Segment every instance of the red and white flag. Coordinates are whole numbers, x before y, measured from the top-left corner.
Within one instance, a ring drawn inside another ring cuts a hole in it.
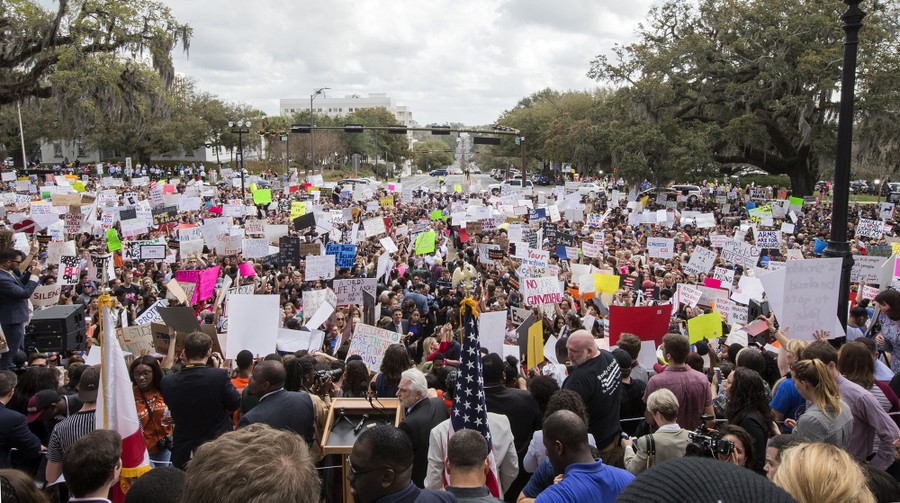
[[[122,438],[122,466],[120,483],[113,486],[113,503],[124,502],[124,495],[133,480],[150,470],[150,462],[137,413],[132,385],[123,352],[115,334],[116,320],[109,304],[103,305],[101,298],[102,320],[102,331],[100,343],[101,353],[101,391],[98,395],[97,402],[96,428],[118,431]]]

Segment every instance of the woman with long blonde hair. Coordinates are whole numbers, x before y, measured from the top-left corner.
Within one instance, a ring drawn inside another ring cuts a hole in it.
[[[852,430],[853,417],[848,405],[841,399],[836,381],[826,365],[819,359],[809,359],[796,362],[792,368],[792,377],[797,390],[803,398],[813,404],[795,421],[786,419],[785,424],[794,429],[794,433],[800,434],[812,441],[829,443],[843,448],[847,447]]]
[[[847,452],[833,445],[822,443],[809,443],[791,447],[781,453],[781,463],[773,479],[774,483],[792,495],[800,503],[875,503],[875,498],[867,487],[867,480],[861,468]]]

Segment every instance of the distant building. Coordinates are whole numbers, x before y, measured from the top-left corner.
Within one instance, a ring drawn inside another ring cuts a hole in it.
[[[382,107],[394,114],[400,124],[410,127],[415,125],[411,113],[406,106],[396,105],[393,99],[385,93],[369,93],[368,96],[348,95],[341,97],[317,96],[313,103],[315,113],[332,117],[346,115],[361,109]],[[299,99],[281,99],[279,105],[280,115],[289,116],[299,112],[309,111],[309,98],[301,98]]]
[[[127,157],[132,157],[134,162],[138,161],[133,152],[125,152],[88,149],[84,144],[78,141],[68,141],[60,140],[50,141],[41,139],[41,157],[40,162],[44,164],[60,164],[66,160],[73,161],[78,160],[82,163],[95,163],[112,159],[123,160]],[[207,149],[203,145],[193,151],[184,152],[176,155],[151,155],[151,161],[170,161],[203,162],[207,161]]]

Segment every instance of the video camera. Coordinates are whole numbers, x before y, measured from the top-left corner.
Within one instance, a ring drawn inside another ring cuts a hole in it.
[[[323,383],[330,378],[334,382],[339,380],[343,372],[343,370],[339,368],[335,369],[329,370],[319,370],[315,372],[315,379],[317,383]]]
[[[722,439],[720,433],[716,430],[709,428],[705,425],[705,421],[711,420],[712,416],[702,416],[700,425],[694,432],[688,433],[691,441],[687,446],[685,454],[687,456],[712,458],[725,457],[729,456],[732,452],[735,444],[731,441]]]

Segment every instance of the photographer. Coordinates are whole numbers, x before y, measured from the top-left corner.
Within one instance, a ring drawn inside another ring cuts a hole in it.
[[[659,463],[684,456],[686,448],[690,440],[690,432],[680,427],[676,422],[679,406],[677,399],[671,391],[664,387],[648,395],[647,410],[658,426],[655,433],[646,435],[634,440],[626,438],[621,441],[625,452],[624,459],[626,470],[636,475]]]
[[[716,456],[720,461],[724,461],[748,468],[753,467],[756,455],[765,456],[765,452],[758,454],[754,451],[753,439],[747,431],[739,426],[731,425],[725,425],[719,429],[719,440],[717,443]]]

